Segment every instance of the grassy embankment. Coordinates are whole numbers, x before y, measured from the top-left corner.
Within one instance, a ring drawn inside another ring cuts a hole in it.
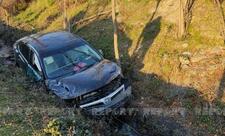
[[[221,25],[219,14],[212,2],[208,1],[196,1],[193,11],[193,19],[190,26],[188,37],[184,40],[177,40],[176,35],[177,5],[176,1],[171,0],[158,2],[154,0],[132,1],[126,0],[124,1],[119,1],[119,13],[118,18],[120,34],[119,41],[122,65],[125,74],[132,79],[134,91],[135,99],[132,106],[137,106],[144,107],[148,106],[152,107],[169,108],[184,107],[192,111],[197,106],[207,103],[211,103],[220,109],[224,108],[225,97],[218,99],[217,92],[220,88],[224,91],[224,79],[224,62],[225,57],[223,53],[217,53],[225,50],[219,47],[224,47],[222,35],[220,35]],[[34,2],[24,11],[12,17],[12,26],[26,32],[37,31],[52,31],[62,29],[62,25],[63,17],[59,3],[50,2],[46,3],[40,2]],[[113,59],[113,30],[110,16],[103,16],[72,27],[72,31],[90,42],[95,47],[103,50],[106,58]],[[224,130],[224,118],[217,116],[192,116],[191,111],[184,122],[181,118],[176,117],[176,120],[194,132],[191,133],[222,134]],[[68,10],[69,19],[77,21],[103,11],[110,10],[110,2],[103,0],[102,1],[78,3],[71,2]],[[1,103],[12,103],[10,98],[4,98]],[[29,89],[20,89],[26,93],[30,93]],[[214,49],[216,53],[208,55]],[[4,81],[2,86],[7,86]],[[192,61],[197,59],[200,58],[199,61]],[[10,78],[6,80],[14,80]],[[186,60],[183,65],[183,60]],[[16,90],[12,89],[13,93]]]

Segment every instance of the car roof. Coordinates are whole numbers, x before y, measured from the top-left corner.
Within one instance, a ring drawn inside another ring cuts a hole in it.
[[[50,55],[50,54],[61,50],[69,47],[74,46],[72,47],[78,46],[85,43],[85,41],[79,37],[71,33],[63,31],[58,31],[58,32],[40,33],[35,34],[25,37],[23,41],[25,42],[35,49],[40,56],[46,56]]]

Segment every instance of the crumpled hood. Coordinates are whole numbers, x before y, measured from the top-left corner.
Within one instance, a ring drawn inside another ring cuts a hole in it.
[[[121,73],[121,71],[120,67],[116,64],[112,62],[107,60],[102,61],[96,65],[86,70],[71,76],[66,77],[59,79],[48,81],[48,85],[49,89],[53,91],[56,95],[63,99],[71,99],[84,94],[100,88],[101,87],[107,84],[115,78]]]

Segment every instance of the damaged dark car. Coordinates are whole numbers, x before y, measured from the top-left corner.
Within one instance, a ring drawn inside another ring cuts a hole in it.
[[[30,35],[19,40],[14,44],[14,48],[16,63],[27,73],[25,74],[36,81],[43,82],[46,86],[48,91],[52,92],[62,100],[72,103],[77,107],[93,112],[93,108],[95,114],[111,108],[117,108],[122,106],[128,101],[131,96],[131,86],[127,79],[124,78],[121,72],[121,68],[115,63],[108,60],[104,59],[102,53],[96,50],[80,37],[70,33],[61,31],[63,32],[54,32]]]

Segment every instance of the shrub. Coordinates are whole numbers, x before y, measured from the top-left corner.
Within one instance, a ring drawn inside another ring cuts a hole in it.
[[[50,121],[49,122],[46,128],[44,128],[44,132],[53,136],[70,135],[77,135],[88,136],[92,134],[91,124],[87,122],[88,121],[82,118],[57,118],[59,119],[54,119]]]

